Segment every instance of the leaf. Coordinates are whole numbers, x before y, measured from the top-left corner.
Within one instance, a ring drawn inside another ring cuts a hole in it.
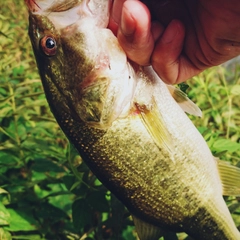
[[[44,238],[39,234],[29,234],[27,231],[25,235],[24,234],[18,235],[14,235],[13,239],[16,240],[46,240],[46,238]],[[10,240],[13,238],[8,239]]]
[[[232,213],[236,211],[236,210],[240,208],[240,203],[238,202],[236,203],[232,203],[229,205],[228,206],[230,212]]]
[[[169,232],[164,235],[164,240],[178,240],[178,238],[176,234],[176,233]]]
[[[13,68],[13,76],[15,77],[19,75],[22,75],[23,74],[25,69],[24,68],[21,64],[19,67],[17,67]]]
[[[239,96],[240,94],[240,85],[235,85],[231,88],[230,92],[232,95]]]
[[[25,209],[18,209],[18,210],[9,208],[8,211],[10,214],[10,224],[6,229],[10,231],[28,231],[37,230],[38,228],[38,223],[33,217],[30,211],[28,211]]]
[[[43,203],[42,203],[36,214],[40,218],[47,219],[54,222],[58,221],[62,219],[68,218],[67,214],[64,211],[57,207],[53,206],[53,205],[46,202],[45,202]]]
[[[69,192],[62,192],[61,196],[60,193],[58,195],[51,197],[47,198],[49,199],[49,203],[56,207],[60,208],[62,211],[70,216],[72,212],[72,204],[75,196],[73,194],[69,194]]]
[[[43,172],[41,173],[47,172],[51,172],[58,173],[65,172],[65,171],[62,166],[61,166],[55,162],[51,161],[47,159],[37,158],[39,159],[35,159],[35,161],[32,167],[32,171],[33,170],[37,172]]]
[[[133,236],[133,234],[135,227],[133,226],[127,226],[126,230],[125,228],[122,234],[122,237],[123,235],[124,239],[131,240],[136,240],[136,238],[137,237]]]
[[[48,175],[44,172],[37,172],[33,170],[32,169],[32,174],[31,179],[33,182],[36,181],[43,181],[44,179],[48,179]],[[39,196],[38,193],[37,195]]]
[[[0,228],[0,239],[3,240],[12,240],[11,234],[3,228]]]
[[[92,221],[92,217],[90,213],[92,212],[90,207],[86,200],[84,199],[79,199],[75,201],[72,206],[72,215],[74,227],[76,228],[76,230],[80,231],[83,227],[87,225],[91,225]]]
[[[87,198],[87,200],[90,206],[95,210],[101,212],[108,212],[109,210],[109,204],[107,200],[106,201],[106,196],[105,192],[97,191],[93,191]]]
[[[48,187],[52,189],[53,192],[49,195],[48,196],[49,203],[54,206],[62,210],[67,214],[71,211],[71,206],[73,202],[74,196],[70,191],[68,191],[65,185],[61,183],[57,183],[55,184],[48,184]]]
[[[38,184],[35,184],[33,188],[34,190],[34,192],[38,198],[42,199],[48,196],[51,192],[48,188],[47,190],[41,188]]]
[[[9,225],[10,218],[10,214],[9,212],[3,204],[4,203],[0,202],[0,224],[1,226],[8,225]]]
[[[8,38],[8,37],[4,32],[0,31],[0,35],[4,36],[4,37]]]
[[[235,151],[240,150],[240,144],[235,142],[230,141],[232,140],[226,139],[217,139],[213,144],[212,148],[214,149],[212,150],[221,151],[227,151],[232,153],[233,152],[237,152]]]
[[[74,175],[70,174],[72,175],[69,174],[67,176],[66,174],[63,178],[63,181],[66,187],[70,192],[71,188],[75,182],[76,179]]]
[[[12,154],[2,151],[0,153],[0,165],[2,168],[2,165],[6,165],[9,166],[14,165],[18,162],[18,158],[16,157]]]
[[[0,104],[2,104],[7,102],[14,96],[9,95],[11,96],[8,96],[4,98],[0,98]]]
[[[10,203],[10,196],[9,191],[8,193],[5,189],[1,188],[0,189],[0,200],[4,205],[5,203],[5,205]]]

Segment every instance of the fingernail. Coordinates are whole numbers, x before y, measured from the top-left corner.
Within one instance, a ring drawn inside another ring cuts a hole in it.
[[[172,20],[167,27],[162,37],[162,41],[167,44],[167,43],[171,43],[178,34],[179,33],[178,28],[178,21],[176,20]]]

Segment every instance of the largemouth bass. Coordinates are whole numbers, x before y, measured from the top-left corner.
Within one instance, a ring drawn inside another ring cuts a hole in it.
[[[92,171],[102,182],[129,210],[133,217],[137,232],[141,240],[158,239],[164,231],[185,232],[195,239],[204,240],[240,240],[240,234],[234,223],[222,196],[224,194],[238,195],[240,191],[239,180],[240,173],[239,169],[221,161],[214,159],[205,141],[182,109],[200,116],[199,109],[179,90],[164,84],[155,73],[151,67],[142,67],[128,62],[126,56],[112,32],[107,28],[109,19],[110,0],[25,0],[29,9],[29,33],[46,96],[54,116],[64,132],[77,149],[83,159]],[[227,174],[231,174],[231,178],[223,178]],[[220,177],[225,179],[222,183]]]

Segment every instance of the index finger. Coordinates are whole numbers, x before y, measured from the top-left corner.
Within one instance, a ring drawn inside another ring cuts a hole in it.
[[[116,36],[117,34],[119,23],[121,18],[123,5],[126,0],[113,0],[111,9],[109,23],[108,27]]]

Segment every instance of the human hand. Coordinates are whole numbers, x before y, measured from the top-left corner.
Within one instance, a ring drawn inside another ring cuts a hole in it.
[[[231,0],[227,1],[223,0],[200,0],[196,1],[190,0],[168,0],[164,1],[158,0],[146,0],[141,2],[137,0],[114,0],[112,10],[109,27],[117,36],[119,41],[127,55],[131,60],[141,65],[151,64],[160,77],[167,83],[173,84],[182,82],[208,68],[222,63],[240,54],[240,2],[237,0]]]

